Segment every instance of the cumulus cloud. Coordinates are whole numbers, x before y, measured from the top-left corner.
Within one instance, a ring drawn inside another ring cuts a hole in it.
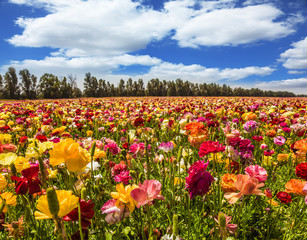
[[[16,21],[17,25],[24,29],[22,34],[16,35],[7,41],[16,46],[39,47],[51,47],[57,49],[64,49],[66,54],[71,57],[104,54],[113,55],[127,53],[144,48],[152,41],[158,41],[174,33],[173,37],[181,47],[188,47],[230,45],[245,44],[261,40],[272,40],[286,36],[294,32],[294,24],[298,22],[299,16],[291,17],[291,23],[287,20],[281,21],[275,20],[284,13],[272,5],[266,4],[252,6],[238,7],[235,0],[207,1],[187,0],[169,1],[164,4],[164,8],[160,12],[141,4],[141,1],[123,0],[90,0],[86,1],[78,0],[10,0],[16,4],[26,4],[35,7],[44,7],[49,13],[45,17],[33,18],[20,18]]]
[[[273,6],[262,4],[264,5],[248,6],[241,8],[227,8],[208,11],[201,11],[193,17],[183,25],[178,27],[174,39],[178,40],[180,46],[185,47],[214,46],[224,46],[245,44],[262,40],[273,40],[287,36],[295,31],[292,23],[302,21],[292,19],[291,24],[288,20],[282,21],[276,21],[283,13]],[[298,15],[295,19],[300,18]]]
[[[283,66],[288,69],[307,69],[307,38],[306,36],[303,40],[296,42],[291,45],[293,47],[283,52],[280,56],[280,62],[281,60],[283,62]]]
[[[281,80],[277,81],[263,82],[258,83],[254,86],[261,89],[266,90],[282,91],[288,91],[293,92],[297,94],[306,94],[307,90],[307,77],[302,77],[304,78],[293,79]]]
[[[256,66],[241,68],[228,68],[224,69],[216,68],[207,68],[203,66],[196,64],[189,65],[179,64],[175,64],[167,62],[160,63],[161,64],[151,67],[150,71],[146,74],[136,76],[143,79],[148,80],[152,78],[156,78],[168,80],[175,80],[179,78],[193,82],[201,82],[199,83],[207,82],[205,83],[217,82],[221,80],[225,80],[230,81],[242,79],[249,76],[256,75],[264,76],[265,75],[270,75],[275,69],[268,67],[254,67]]]

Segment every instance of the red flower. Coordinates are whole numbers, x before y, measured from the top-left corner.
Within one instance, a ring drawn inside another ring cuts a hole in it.
[[[22,136],[21,138],[20,136],[19,143],[25,143],[27,141],[28,137],[26,136]]]
[[[94,207],[95,203],[92,203],[92,200],[88,200],[87,203],[85,200],[81,199],[79,200],[81,212],[81,222],[83,229],[91,224],[90,219],[92,219],[94,215]],[[78,216],[78,206],[63,218],[64,221],[78,221],[79,217]]]
[[[223,152],[225,150],[225,146],[224,146],[218,142],[209,141],[205,141],[207,142],[202,143],[200,147],[199,153],[199,157],[205,157],[203,156],[210,154],[208,153],[212,153]]]
[[[32,166],[32,167],[25,169],[21,171],[22,177],[13,176],[12,175],[11,180],[18,181],[16,184],[15,188],[15,192],[18,194],[25,194],[28,192],[29,194],[33,194],[41,191],[41,182],[37,177],[39,171],[39,167],[37,166]]]
[[[263,136],[259,136],[256,135],[252,136],[252,139],[258,142],[262,141],[263,140]]]
[[[47,137],[43,135],[37,135],[36,138],[38,140],[41,142],[45,142],[48,141]]]
[[[137,127],[140,126],[144,126],[144,119],[140,117],[139,117],[135,119],[133,125]]]
[[[209,188],[211,184],[214,179],[209,172],[205,171],[209,163],[209,161],[206,163],[200,160],[196,162],[189,168],[188,172],[189,174],[187,178],[186,176],[186,189],[188,189],[190,196],[191,199],[198,195],[201,196],[205,195],[209,190]]]
[[[278,192],[276,196],[277,196],[277,197],[282,203],[286,204],[292,202],[291,195],[285,192],[281,192],[283,191],[279,192]]]
[[[303,162],[305,163],[301,163],[296,166],[296,170],[295,170],[297,177],[302,178],[302,179],[307,180],[307,162]]]

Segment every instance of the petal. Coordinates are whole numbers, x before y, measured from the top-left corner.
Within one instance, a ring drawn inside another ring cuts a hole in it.
[[[143,202],[147,200],[148,198],[147,193],[143,190],[139,188],[132,190],[130,194],[133,199],[138,202]]]
[[[224,196],[228,201],[230,204],[233,204],[237,202],[242,195],[242,193],[240,192],[238,193],[225,193]]]

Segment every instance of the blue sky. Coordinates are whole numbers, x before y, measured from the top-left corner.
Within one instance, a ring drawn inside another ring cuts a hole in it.
[[[107,80],[116,84],[121,78],[126,80],[130,77],[135,80],[141,78],[147,81],[153,78],[172,80],[179,78],[193,82],[226,84],[235,87],[256,87],[266,90],[284,90],[307,94],[307,0],[219,0],[215,1],[195,0],[26,0],[0,0],[0,53],[0,74],[4,74],[11,65],[18,71],[25,68],[38,77],[46,73],[52,73],[60,77],[70,74],[77,76],[78,85],[81,89],[85,72],[89,72],[94,76]]]

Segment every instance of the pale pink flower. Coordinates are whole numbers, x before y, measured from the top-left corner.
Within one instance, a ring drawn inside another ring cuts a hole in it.
[[[267,176],[267,171],[262,167],[256,164],[257,165],[251,165],[245,168],[245,173],[252,177],[255,177],[260,182],[265,182],[267,180],[268,174]]]
[[[145,180],[143,184],[139,184],[139,188],[132,190],[130,194],[133,199],[138,202],[137,206],[139,209],[139,207],[147,204],[151,205],[153,200],[158,199],[160,200],[164,200],[164,198],[161,194],[160,196],[161,187],[161,183],[159,181],[155,180]]]
[[[103,214],[107,214],[106,218],[105,216],[105,220],[108,224],[112,224],[120,222],[122,219],[130,215],[128,208],[125,209],[125,207],[120,208],[116,207],[116,199],[111,199],[105,203],[101,209],[102,213]]]
[[[285,144],[286,140],[283,136],[276,136],[274,139],[274,144],[281,146],[284,144]]]

